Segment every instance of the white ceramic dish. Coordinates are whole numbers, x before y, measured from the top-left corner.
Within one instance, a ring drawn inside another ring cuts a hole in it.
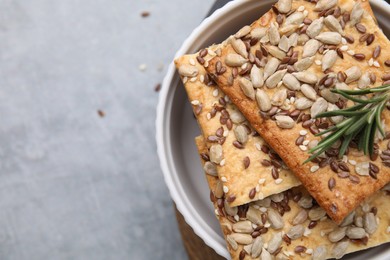
[[[157,137],[158,153],[163,173],[172,198],[186,221],[194,230],[196,234],[204,240],[206,244],[214,249],[217,253],[226,258],[230,258],[211,204],[209,200],[209,191],[193,139],[200,133],[183,87],[172,63],[163,83],[157,110]],[[176,57],[189,53],[193,53],[203,47],[220,42],[239,29],[244,25],[249,24],[268,11],[275,0],[237,0],[227,4],[201,23],[191,34],[177,53]],[[371,0],[371,4],[380,25],[386,34],[390,36],[390,5],[382,0]],[[390,250],[386,244],[384,246],[346,256],[346,259],[390,259]]]

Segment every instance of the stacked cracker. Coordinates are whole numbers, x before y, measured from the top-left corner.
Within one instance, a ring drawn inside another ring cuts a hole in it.
[[[203,50],[196,54],[180,57],[175,62],[183,81],[203,135],[203,139],[198,138],[197,143],[212,192],[212,199],[233,259],[251,258],[272,259],[273,257],[291,259],[310,257],[314,259],[339,258],[345,254],[381,244],[389,241],[388,229],[390,218],[385,209],[389,199],[384,191],[377,191],[390,180],[389,169],[378,164],[380,174],[360,174],[360,168],[370,160],[357,151],[352,151],[348,156],[330,169],[330,158],[324,158],[325,162],[301,164],[308,157],[307,148],[317,141],[313,134],[318,130],[313,122],[307,129],[302,126],[302,117],[306,118],[319,102],[327,104],[328,109],[334,109],[339,98],[329,94],[328,88],[323,87],[324,83],[338,86],[354,88],[363,84],[367,87],[375,85],[374,79],[386,74],[386,50],[376,46],[385,46],[387,40],[375,23],[368,3],[350,0],[309,2],[282,0],[251,26],[247,26],[223,43]],[[365,73],[359,77],[352,73],[341,73],[351,67]],[[386,146],[387,142],[379,141],[379,153]],[[366,62],[361,61],[362,56],[372,58]],[[305,186],[297,187],[301,181]],[[388,116],[384,113],[385,123]],[[355,80],[348,79],[352,75]]]

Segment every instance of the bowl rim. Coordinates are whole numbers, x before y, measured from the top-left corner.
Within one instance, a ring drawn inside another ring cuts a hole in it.
[[[163,80],[157,106],[156,128],[157,155],[158,155],[165,182],[168,188],[171,197],[175,203],[178,210],[184,218],[187,224],[191,226],[195,234],[203,240],[207,246],[211,247],[216,253],[230,260],[230,255],[225,245],[225,240],[221,244],[219,235],[212,230],[208,226],[203,220],[185,196],[181,195],[185,193],[181,186],[176,186],[177,180],[171,172],[172,156],[171,148],[167,143],[169,131],[166,131],[166,123],[169,122],[170,115],[166,109],[169,109],[170,99],[173,95],[169,96],[171,91],[171,85],[174,83],[176,70],[174,63],[170,62],[167,72]],[[216,10],[208,17],[203,20],[192,32],[185,40],[173,57],[176,58],[186,54],[191,46],[204,31],[208,27],[222,18],[225,14],[249,1],[247,0],[236,0],[227,3],[222,7]],[[385,0],[369,0],[371,4],[385,11],[390,14],[390,6]],[[379,259],[390,253],[383,252],[374,257]],[[273,2],[276,0],[262,0],[265,4],[269,2]]]

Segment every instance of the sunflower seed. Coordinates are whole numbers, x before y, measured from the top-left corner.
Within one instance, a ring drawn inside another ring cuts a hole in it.
[[[216,165],[211,162],[210,163],[209,161],[205,163],[203,168],[206,173],[212,176],[218,177]]]
[[[298,45],[302,46],[306,44],[307,40],[308,42],[310,38],[309,37],[307,34],[300,34],[298,37]]]
[[[301,92],[302,92],[304,96],[314,101],[316,100],[317,96],[317,94],[313,87],[309,86],[311,85],[306,84],[302,84],[301,88]]]
[[[285,74],[286,74],[287,70],[287,69],[283,70],[280,70],[276,72],[267,79],[265,83],[268,88],[275,88],[282,79]]]
[[[322,16],[321,18],[314,20],[308,27],[306,31],[306,33],[310,38],[314,38],[319,35],[323,28],[324,24],[324,19]]]
[[[377,230],[378,226],[375,215],[373,213],[369,212],[370,213],[366,213],[363,218],[363,225],[366,232],[371,235]]]
[[[288,89],[293,90],[295,91],[300,89],[300,84],[298,80],[292,75],[288,73],[284,75],[283,79],[283,83]]]
[[[337,259],[338,259],[342,258],[345,254],[347,250],[349,245],[349,241],[344,241],[337,243],[332,249],[332,255]]]
[[[310,39],[310,40],[306,42],[303,48],[303,52],[302,57],[303,58],[314,56],[317,52],[321,44],[320,42],[315,39]]]
[[[361,239],[365,237],[366,235],[365,229],[358,227],[348,227],[346,231],[346,235],[351,239]]]
[[[292,7],[292,0],[279,0],[278,3],[278,11],[281,13],[285,14],[290,12]]]
[[[294,104],[295,108],[300,110],[304,110],[310,108],[313,104],[314,103],[305,97],[303,97],[296,99],[296,100]]]
[[[358,175],[363,176],[369,176],[369,162],[360,162],[362,163],[357,163],[355,166],[355,170]]]
[[[300,72],[296,72],[291,75],[293,75],[300,81],[305,83],[312,84],[316,84],[318,80],[317,75],[313,73],[308,71],[304,71]]]
[[[332,116],[334,117],[330,117],[331,122],[335,123],[336,124],[341,122],[342,120],[343,122],[344,117],[342,116]],[[331,111],[340,110],[340,109],[337,105],[330,103],[328,105],[327,111]],[[334,94],[333,92],[332,94]]]
[[[210,155],[210,161],[214,163],[218,164],[222,161],[223,157],[222,145],[217,144],[210,146],[210,152],[209,157]]]
[[[245,78],[240,78],[239,83],[240,86],[244,94],[249,98],[253,100],[255,99],[255,93],[252,82],[249,80]]]
[[[252,244],[253,240],[252,236],[248,234],[233,233],[229,236],[239,244],[244,245]]]
[[[277,125],[281,128],[286,129],[290,129],[294,127],[295,123],[295,122],[291,117],[287,116],[277,115],[279,116],[275,116],[276,122]]]
[[[286,57],[286,53],[280,50],[278,47],[274,46],[268,46],[267,49],[269,53],[270,54],[276,58],[280,60],[281,60]]]
[[[326,44],[336,45],[340,44],[342,39],[341,35],[337,32],[323,32],[314,38]]]
[[[254,29],[250,32],[251,38],[257,39],[261,39],[263,37],[267,34],[267,29],[262,27],[263,28],[256,28]]]
[[[280,247],[282,243],[282,232],[278,232],[272,237],[268,244],[268,246],[267,251],[271,254],[275,253]]]
[[[278,212],[272,209],[269,209],[268,212],[268,220],[270,223],[272,228],[278,230],[276,229],[280,229],[284,227],[284,223],[283,219]]]
[[[298,43],[298,41],[299,35],[296,33],[294,33],[290,35],[288,39],[289,41],[289,46],[292,47],[296,47]]]
[[[292,240],[298,239],[302,237],[305,230],[305,227],[299,224],[292,227],[291,228],[287,233],[287,236]]]
[[[248,220],[244,221],[241,221],[234,223],[232,227],[234,232],[241,233],[245,233],[249,234],[253,232],[252,222]]]
[[[322,11],[327,10],[337,5],[338,0],[319,0],[316,4],[316,5],[314,9],[316,11]]]
[[[353,223],[354,218],[356,214],[356,213],[357,212],[353,211],[346,217],[345,218],[341,223],[340,226],[343,227],[347,226]]]
[[[228,112],[233,123],[238,124],[239,124],[245,121],[246,120],[244,116],[243,116],[241,112],[236,109],[228,109]]]
[[[241,39],[237,39],[233,38],[231,40],[231,44],[234,50],[240,55],[245,58],[248,58],[248,52],[245,44]]]
[[[319,114],[326,111],[328,106],[328,102],[323,98],[318,98],[311,107],[311,117],[314,118]]]
[[[227,66],[234,67],[240,67],[246,63],[247,61],[248,60],[238,54],[228,54],[227,56],[226,54],[225,62]]]
[[[273,74],[274,74],[280,64],[280,61],[277,59],[273,57],[271,58],[270,58],[264,68],[264,79],[266,79]]]
[[[308,214],[309,218],[314,221],[318,221],[319,220],[326,215],[326,213],[324,209],[320,207],[316,207],[318,208],[312,209],[310,210]]]
[[[251,32],[251,27],[247,25],[248,26],[245,26],[238,31],[234,36],[238,39],[239,38],[241,38],[247,35]]]
[[[298,205],[303,208],[308,209],[312,207],[313,205],[313,199],[309,196],[302,196],[300,200],[298,201]]]
[[[251,254],[252,258],[258,258],[260,255],[262,251],[263,246],[263,242],[262,237],[258,236],[254,241],[251,250]]]
[[[274,94],[271,100],[271,104],[275,106],[282,106],[285,101],[287,98],[287,90],[285,89],[281,89],[274,93]]]
[[[328,234],[328,239],[333,243],[335,243],[339,241],[345,237],[346,233],[346,227],[340,227],[342,228],[337,228],[333,231]]]
[[[315,248],[313,252],[312,259],[313,260],[325,260],[327,257],[327,250],[325,246],[319,246]]]
[[[280,35],[278,29],[275,25],[276,24],[272,23],[271,24],[269,28],[268,33],[269,40],[272,45],[278,45],[278,44],[280,40]]]
[[[248,136],[246,127],[242,125],[238,125],[234,130],[234,133],[237,140],[238,141],[242,144],[245,144],[248,140]]]
[[[263,86],[264,84],[264,82],[263,71],[259,69],[256,65],[254,65],[251,70],[250,74],[250,78],[254,88],[259,88]]]
[[[267,250],[263,249],[261,254],[260,256],[260,260],[272,260],[273,258],[269,252]]]
[[[198,75],[199,71],[195,66],[184,64],[179,67],[179,74],[183,77],[194,77]]]
[[[235,216],[238,212],[238,207],[230,207],[227,201],[225,199],[224,204],[224,208],[226,213],[230,216]]]
[[[256,94],[256,100],[259,107],[261,111],[265,112],[270,110],[272,108],[271,101],[267,94],[264,90],[260,89],[257,89]]]
[[[292,222],[293,225],[296,225],[304,223],[307,220],[308,216],[307,211],[302,209],[303,210],[300,210],[294,218]]]
[[[284,35],[283,35],[280,40],[278,45],[279,49],[280,49],[285,52],[289,52],[288,51],[290,47],[289,42],[289,38],[288,38]]]
[[[325,54],[324,55],[322,59],[322,71],[325,71],[330,68],[334,65],[337,59],[337,52],[334,50],[330,50]]]
[[[359,67],[355,66],[354,66],[352,67],[351,67],[345,71],[346,77],[347,75],[345,82],[347,84],[353,82],[357,80],[361,77],[362,73]]]
[[[292,34],[297,30],[299,26],[294,24],[286,24],[281,27],[280,26],[279,33],[282,35],[290,36]]]
[[[337,32],[342,35],[344,34],[343,30],[340,23],[333,15],[328,15],[324,20],[325,25],[332,31]]]
[[[354,6],[351,12],[350,19],[350,26],[352,27],[356,25],[356,24],[360,22],[363,15],[364,11],[360,3],[361,2],[357,2]]]
[[[224,194],[223,189],[223,184],[219,179],[216,184],[216,186],[214,192],[215,197],[219,199],[223,197]]]
[[[294,64],[294,68],[298,71],[302,71],[307,69],[312,65],[314,61],[314,57],[309,57],[301,59]]]
[[[367,88],[371,83],[370,74],[371,73],[368,72],[364,73],[361,77],[358,82],[358,88],[363,89]]]
[[[329,102],[334,104],[335,103],[340,99],[340,96],[337,94],[333,93],[330,89],[326,88],[325,88],[320,91],[321,96],[327,100]]]
[[[253,223],[257,225],[262,225],[265,223],[262,223],[261,218],[261,212],[257,209],[254,208],[250,206],[248,209],[247,214],[246,216],[248,220],[249,220]]]
[[[357,216],[354,220],[354,225],[358,227],[361,227],[362,229],[363,225],[363,218],[361,216]]]
[[[285,24],[291,24],[298,25],[302,24],[303,21],[305,17],[302,12],[296,12],[292,14],[287,17],[285,21]]]
[[[231,235],[227,235],[226,239],[228,243],[235,252],[238,248],[238,244],[237,243]]]

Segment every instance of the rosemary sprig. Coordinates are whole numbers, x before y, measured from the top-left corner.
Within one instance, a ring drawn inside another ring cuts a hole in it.
[[[342,158],[346,151],[351,141],[356,138],[358,139],[358,149],[363,150],[366,155],[373,155],[374,151],[374,145],[375,135],[378,129],[382,136],[385,136],[385,132],[382,126],[381,118],[381,114],[383,110],[390,98],[390,84],[378,87],[359,90],[347,90],[333,89],[332,92],[340,95],[356,103],[355,105],[344,109],[326,112],[318,114],[315,118],[327,118],[337,116],[342,116],[346,118],[343,121],[315,135],[317,136],[328,135],[317,144],[317,146],[308,151],[313,154],[304,163],[311,161],[330,148],[336,141],[341,140],[342,143],[339,149],[339,158]],[[356,96],[366,95],[368,94],[374,94],[370,97],[365,96],[361,97]]]

